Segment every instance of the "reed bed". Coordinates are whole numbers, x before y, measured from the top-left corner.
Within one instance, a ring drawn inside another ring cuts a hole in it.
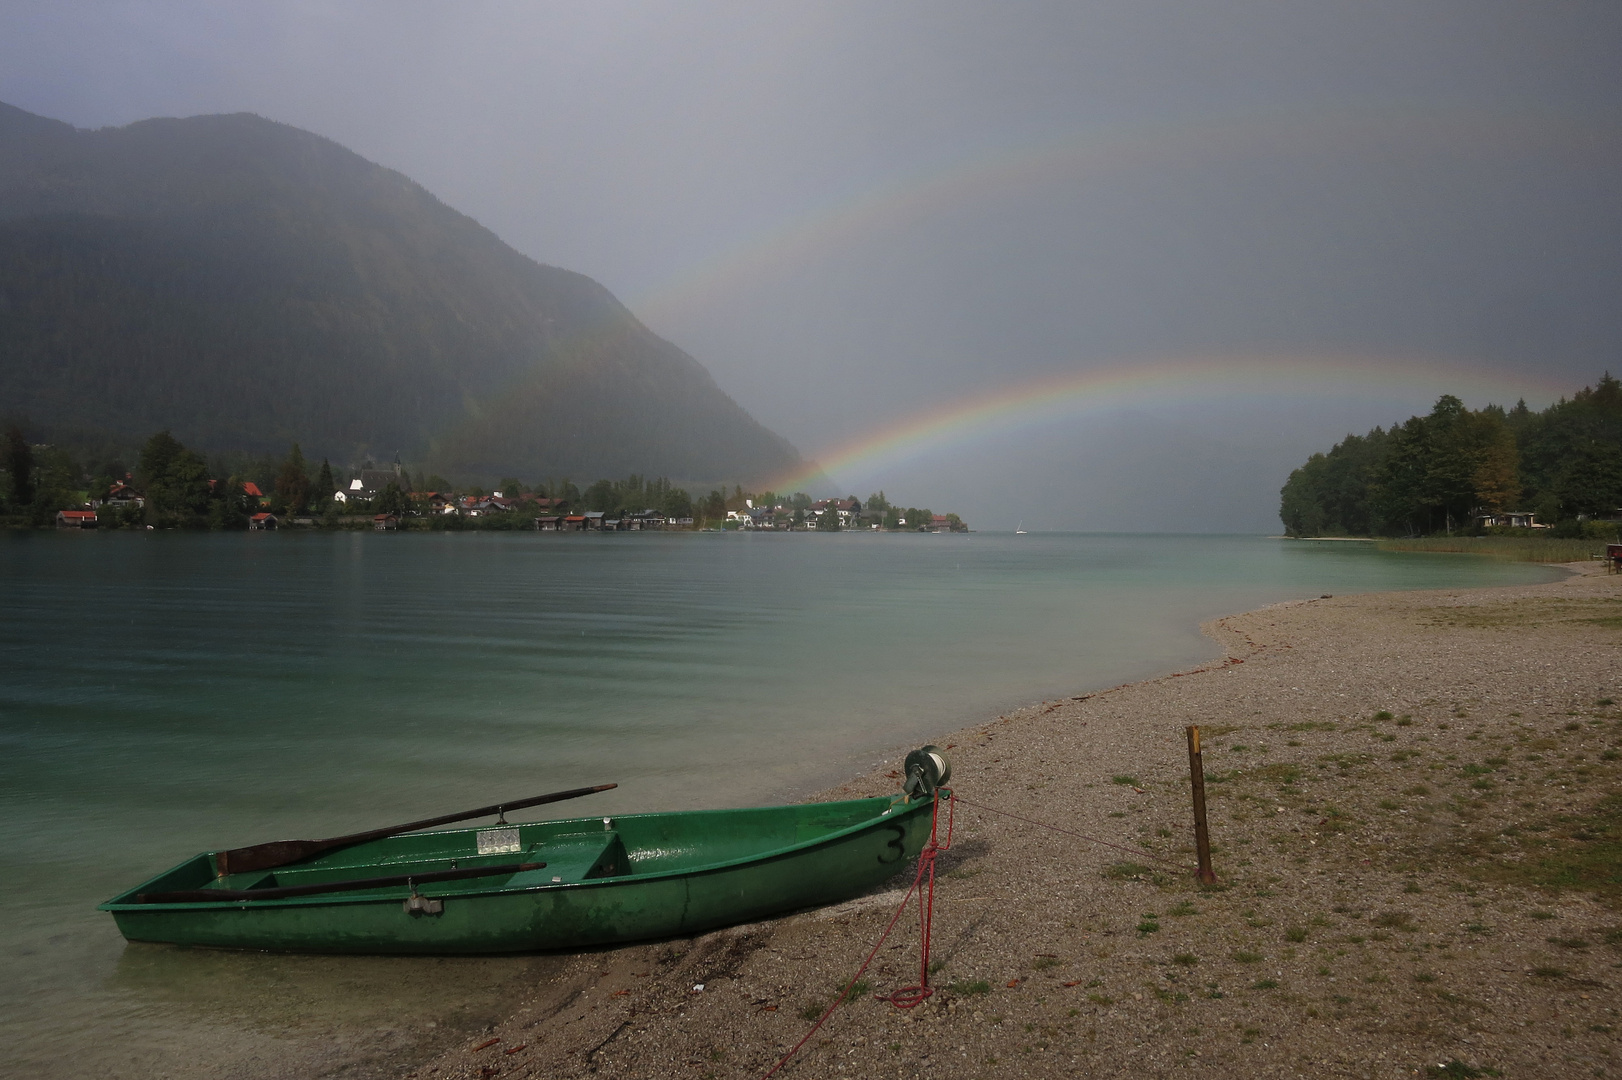
[[[1488,536],[1434,537],[1378,540],[1377,545],[1381,550],[1392,551],[1478,554],[1505,560],[1552,563],[1584,561],[1604,553],[1607,541],[1591,539],[1567,539],[1547,537]]]

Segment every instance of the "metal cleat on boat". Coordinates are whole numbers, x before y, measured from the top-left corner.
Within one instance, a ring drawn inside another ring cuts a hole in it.
[[[413,891],[412,895],[402,903],[402,908],[407,914],[417,917],[424,915],[441,915],[444,908],[443,901],[424,897]]]

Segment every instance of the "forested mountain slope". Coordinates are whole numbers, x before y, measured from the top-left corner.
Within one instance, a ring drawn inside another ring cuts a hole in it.
[[[798,454],[722,392],[699,363],[640,324],[604,287],[580,274],[536,263],[408,179],[311,133],[246,114],[141,121],[122,128],[85,131],[0,104],[0,412],[49,428],[100,430],[141,437],[167,427],[185,442],[213,449],[281,451],[294,439],[316,458],[403,457],[449,475],[614,476],[638,472],[696,481],[762,481],[795,465]]]

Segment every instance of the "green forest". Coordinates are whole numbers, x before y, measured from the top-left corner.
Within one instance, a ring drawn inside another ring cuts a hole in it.
[[[1364,436],[1350,435],[1326,452],[1315,453],[1290,475],[1281,492],[1280,516],[1289,536],[1417,537],[1503,531],[1482,521],[1485,515],[1530,511],[1558,537],[1607,539],[1616,533],[1615,518],[1622,507],[1622,383],[1607,373],[1595,384],[1536,412],[1522,401],[1508,409],[1493,405],[1471,411],[1455,396],[1443,395],[1428,415],[1413,417],[1389,430],[1376,427]]]

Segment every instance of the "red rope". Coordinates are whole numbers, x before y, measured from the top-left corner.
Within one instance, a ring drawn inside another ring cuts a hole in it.
[[[935,882],[935,861],[939,851],[950,850],[955,823],[955,793],[948,793],[949,812],[948,837],[945,845],[937,844],[939,795],[937,791],[932,813],[931,839],[919,856],[919,871],[913,888],[918,889],[917,881],[922,879],[927,867],[927,889],[919,891],[919,908],[921,951],[920,980],[918,984],[901,987],[889,995],[878,995],[880,1000],[888,1000],[898,1008],[911,1009],[931,997],[934,991],[928,986],[933,916],[933,898]]]
[[[934,796],[930,839],[920,854],[915,878],[880,937],[839,996],[806,1033],[761,1079],[767,1080],[781,1070],[809,1041],[846,999],[889,936],[914,894],[918,894],[921,944],[921,967],[919,983],[900,988],[889,995],[874,995],[880,1000],[887,1000],[899,1008],[913,1008],[932,996],[933,990],[928,984],[933,918],[933,902],[936,858],[940,851],[950,850],[955,824],[955,803],[962,802],[968,806],[1009,817],[1056,832],[1170,865],[1179,865],[1176,861],[1093,837],[964,799],[953,792],[946,794],[949,805],[948,836],[944,845],[937,842],[940,793],[938,789]]]
[[[1170,865],[1178,866],[1183,865],[1176,860],[1168,859],[1140,849],[1136,849],[1113,843],[1048,824],[1037,820],[970,801],[954,794],[953,799],[972,807],[1009,817],[1056,832],[1078,838],[1083,840]]]
[[[932,912],[935,856],[939,851],[950,847],[953,815],[949,807],[949,835],[944,849],[936,843],[939,797],[937,790],[932,811],[931,838],[919,856],[918,868],[913,882],[880,937],[839,996],[796,1044],[775,1063],[761,1080],[767,1080],[784,1067],[792,1057],[802,1049],[845,1000],[887,939],[915,892],[920,895],[920,922],[923,935],[923,957],[920,985],[902,988],[889,997],[898,1007],[910,1008],[920,1003],[933,993],[927,986],[929,955],[929,931],[932,926]],[[927,869],[929,875],[927,905],[919,886]],[[956,797],[948,793],[949,802]]]

